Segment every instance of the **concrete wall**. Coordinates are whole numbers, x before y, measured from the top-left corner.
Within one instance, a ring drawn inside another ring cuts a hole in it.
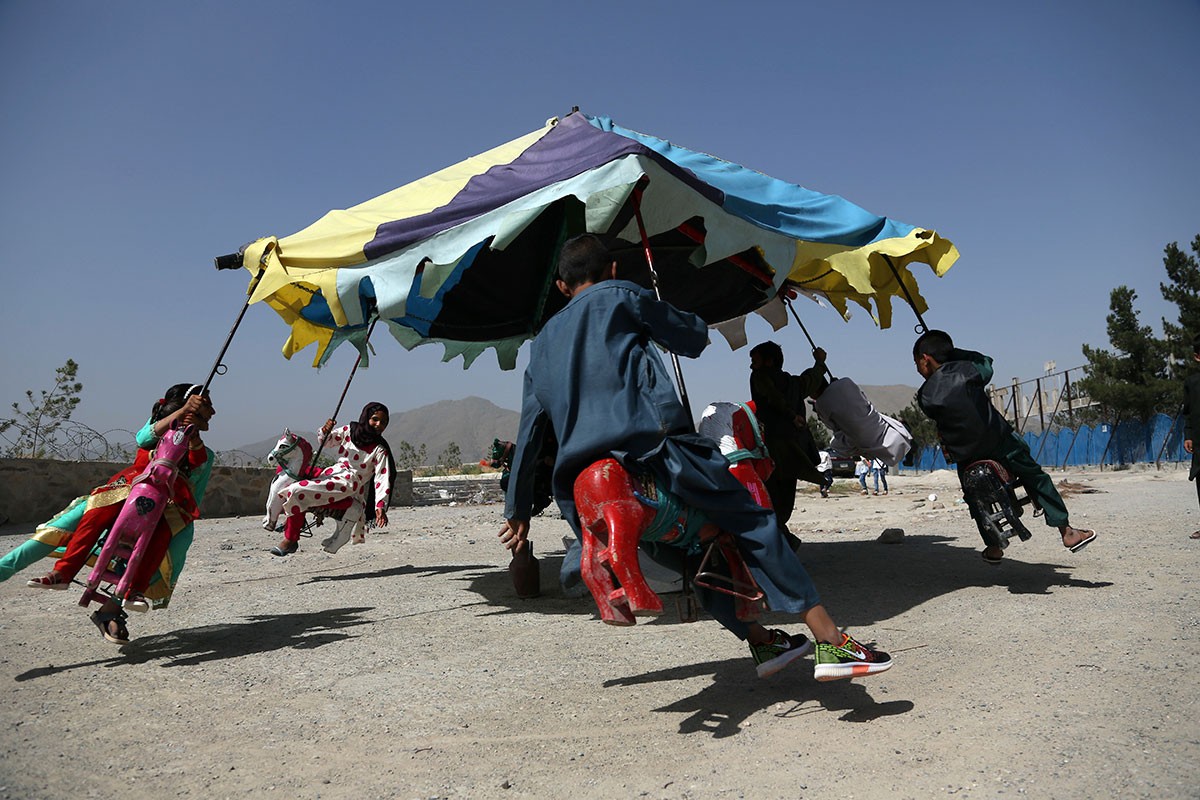
[[[0,523],[40,523],[50,518],[77,496],[105,483],[107,479],[129,465],[99,462],[71,462],[36,459],[0,459]],[[222,517],[265,514],[266,492],[275,475],[274,469],[215,466],[201,509],[203,517]],[[412,471],[399,471],[392,506],[413,505]]]

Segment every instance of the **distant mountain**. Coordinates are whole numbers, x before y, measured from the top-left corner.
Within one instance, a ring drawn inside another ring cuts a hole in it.
[[[393,415],[384,436],[395,449],[404,440],[419,450],[420,445],[425,444],[430,463],[453,442],[458,445],[465,463],[477,461],[489,450],[494,439],[514,440],[517,434],[520,415],[517,411],[501,408],[484,398],[473,396],[458,400],[445,400]]]
[[[911,404],[918,389],[914,387],[905,385],[893,385],[877,386],[859,385],[863,392],[879,412],[893,416],[897,412],[902,410]]]
[[[384,436],[393,448],[398,448],[401,442],[406,441],[418,450],[424,443],[430,463],[453,442],[458,445],[465,463],[478,461],[490,447],[495,438],[515,440],[519,423],[519,412],[501,408],[481,397],[469,397],[461,400],[444,400],[404,412],[393,412]],[[241,446],[235,449],[254,459],[264,459],[280,438],[276,436]],[[307,439],[315,446],[320,434],[292,429],[297,433]]]
[[[520,417],[519,412],[498,407],[487,399],[473,396],[460,400],[444,400],[407,411],[393,413],[384,436],[395,449],[404,440],[417,449],[424,443],[430,464],[453,442],[458,444],[464,463],[476,462],[489,449],[494,438],[512,441],[516,438]],[[892,415],[909,405],[917,389],[907,385],[861,386],[863,391],[880,412]],[[236,448],[242,461],[251,460],[262,461],[278,441],[279,435]],[[320,437],[317,433],[295,430],[315,445]]]

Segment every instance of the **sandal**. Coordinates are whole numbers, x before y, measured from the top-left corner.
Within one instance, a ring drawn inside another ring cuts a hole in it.
[[[123,611],[111,612],[103,612],[98,610],[89,617],[99,629],[106,640],[112,643],[123,645],[129,643],[129,634],[124,622],[127,617]]]
[[[999,557],[989,554],[987,547],[981,554],[983,560],[987,563],[993,565],[1000,565],[1003,561],[1003,550],[1001,550],[1001,554]]]
[[[1068,546],[1068,549],[1072,552],[1077,552],[1081,550],[1096,539],[1097,533],[1093,530],[1080,530],[1079,532],[1087,534],[1084,538],[1072,546]]]
[[[63,578],[58,572],[52,571],[40,578],[35,578],[27,581],[26,586],[32,588],[38,588],[54,590],[66,590],[71,581]]]

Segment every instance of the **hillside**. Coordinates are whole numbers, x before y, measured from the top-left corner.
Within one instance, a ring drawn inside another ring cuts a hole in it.
[[[889,385],[877,386],[859,385],[862,390],[879,412],[893,416],[899,411],[905,408],[912,402],[918,387],[903,385]]]
[[[519,421],[519,412],[502,408],[483,398],[473,396],[459,400],[444,400],[414,409],[393,414],[385,436],[394,448],[406,441],[416,449],[425,444],[430,463],[452,442],[457,442],[465,463],[481,458],[495,438],[512,440],[516,437]],[[865,386],[861,389],[882,413],[892,414],[908,406],[917,388],[903,385]],[[278,440],[276,436],[239,447],[238,451],[251,459],[263,459]],[[316,433],[296,431],[315,444],[318,438]]]

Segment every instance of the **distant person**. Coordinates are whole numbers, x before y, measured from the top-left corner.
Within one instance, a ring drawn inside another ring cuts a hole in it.
[[[1184,379],[1184,395],[1182,413],[1184,421],[1184,450],[1193,456],[1189,476],[1189,481],[1195,481],[1198,497],[1200,501],[1200,480],[1196,480],[1200,473],[1200,457],[1195,446],[1195,439],[1200,430],[1200,370],[1194,370]],[[1200,335],[1193,340],[1193,362],[1200,362]],[[1190,539],[1200,539],[1200,529],[1190,533]]]
[[[914,343],[913,356],[916,369],[925,380],[917,394],[918,406],[936,425],[944,450],[957,465],[960,482],[968,465],[981,460],[994,460],[1022,481],[1027,491],[1043,509],[1045,524],[1058,529],[1064,546],[1073,552],[1081,550],[1096,538],[1095,531],[1075,528],[1070,525],[1067,509],[1052,480],[1032,457],[1029,447],[993,405],[984,388],[993,376],[992,359],[980,353],[955,348],[950,335],[941,330],[928,330]],[[987,545],[982,558],[990,563],[999,563],[1003,557],[1003,547]]]
[[[834,480],[833,469],[833,456],[829,450],[821,450],[818,452],[819,460],[817,467],[822,476],[822,481],[819,487],[821,497],[825,498],[829,498],[829,490],[832,486]]]
[[[871,459],[870,466],[871,473],[873,480],[873,494],[878,497],[881,493],[880,486],[882,482],[882,495],[888,495],[888,488],[886,476],[888,467],[880,458]]]
[[[818,468],[820,457],[815,440],[807,424],[805,400],[823,380],[826,352],[820,348],[813,349],[815,365],[796,376],[783,371],[784,355],[781,347],[772,341],[765,341],[750,350],[751,365],[750,388],[757,415],[763,429],[766,446],[775,464],[775,470],[766,483],[779,524],[785,530],[794,509],[798,481],[802,479],[819,487],[825,484],[825,477]],[[787,533],[794,545],[799,541]]]
[[[533,342],[524,379],[521,421],[506,498],[505,523],[498,535],[503,546],[514,551],[528,546],[534,474],[544,433],[552,429],[559,445],[552,479],[555,500],[578,538],[581,531],[574,495],[574,480],[594,462],[611,456],[633,471],[652,474],[660,487],[734,537],[745,560],[774,612],[798,614],[817,639],[815,677],[820,681],[876,674],[892,667],[890,656],[863,646],[839,629],[823,606],[811,579],[785,541],[773,513],[755,503],[749,491],[730,473],[729,462],[713,439],[692,432],[691,418],[677,396],[656,344],[686,357],[697,357],[708,344],[708,328],[700,316],[678,310],[635,283],[616,279],[617,265],[600,238],[586,233],[564,242],[557,266],[559,291],[569,299],[567,305],[550,318]],[[699,592],[698,597],[706,610],[737,638],[748,643],[760,677],[773,674],[811,650],[808,638],[738,619],[732,597],[716,592]]]
[[[855,466],[855,475],[859,481],[862,495],[869,495],[869,490],[867,484],[867,477],[871,469],[871,460],[865,456],[861,456],[856,459]]]

